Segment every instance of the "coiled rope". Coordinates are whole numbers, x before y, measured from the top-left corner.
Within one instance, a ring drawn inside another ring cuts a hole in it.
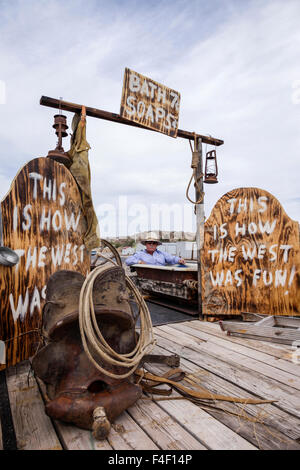
[[[133,293],[139,307],[140,319],[140,334],[136,346],[130,353],[124,354],[120,354],[111,348],[104,338],[98,326],[94,309],[92,292],[95,280],[100,273],[107,269],[105,266],[99,266],[89,273],[85,280],[80,293],[79,304],[79,324],[82,343],[87,356],[97,369],[107,376],[119,379],[123,379],[131,375],[138,367],[144,355],[149,353],[155,347],[155,342],[152,325],[151,317],[147,306],[142,296],[134,284],[128,276],[125,275],[126,285]],[[120,374],[111,372],[103,368],[99,363],[104,361],[111,365],[130,369],[126,373]],[[98,254],[117,266],[119,265],[103,255]]]

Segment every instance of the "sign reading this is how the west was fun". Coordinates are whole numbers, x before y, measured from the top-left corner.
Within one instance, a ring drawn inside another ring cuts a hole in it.
[[[128,68],[125,68],[124,78],[121,102],[120,113],[122,117],[172,137],[177,137],[180,102],[180,94],[176,91],[167,87]]]
[[[205,223],[202,256],[203,275],[202,279],[203,303],[203,313],[210,315],[235,315],[248,312],[275,315],[300,315],[300,265],[299,224],[288,217],[278,200],[267,191],[256,188],[239,188],[226,193],[215,205],[210,216]]]
[[[13,249],[19,256],[19,263],[12,267],[0,265],[0,342],[5,344],[5,364],[0,364],[0,369],[13,365],[33,355],[40,340],[39,329],[41,325],[42,309],[44,303],[46,285],[49,278],[55,271],[66,269],[81,272],[85,277],[90,269],[89,254],[85,248],[83,238],[86,228],[86,221],[83,215],[81,197],[79,190],[74,178],[65,166],[48,158],[36,158],[27,163],[19,172],[13,181],[9,192],[1,203],[2,229],[2,245]]]

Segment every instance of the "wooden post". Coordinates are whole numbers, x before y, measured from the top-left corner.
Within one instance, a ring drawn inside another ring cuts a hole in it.
[[[196,233],[197,253],[198,275],[198,309],[199,319],[203,321],[202,302],[202,281],[201,283],[202,276],[201,255],[201,251],[203,247],[204,233],[204,194],[203,198],[200,204],[196,204]],[[195,144],[196,148],[193,150],[199,152],[199,162],[196,171],[197,184],[195,187],[196,200],[197,202],[203,193],[203,173],[202,150],[202,141],[201,137],[196,137]]]

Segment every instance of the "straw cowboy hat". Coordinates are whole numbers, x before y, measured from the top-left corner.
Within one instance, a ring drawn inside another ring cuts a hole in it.
[[[151,232],[146,237],[141,240],[141,242],[144,246],[147,242],[151,242],[151,241],[155,242],[159,245],[161,245],[162,244],[159,239],[155,233]]]

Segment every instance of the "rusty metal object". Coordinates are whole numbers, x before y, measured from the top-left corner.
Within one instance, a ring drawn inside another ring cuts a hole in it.
[[[54,124],[52,127],[56,130],[56,134],[58,138],[58,142],[55,149],[49,151],[47,157],[57,161],[64,164],[68,167],[70,166],[72,162],[68,154],[64,152],[62,145],[62,138],[68,135],[66,131],[68,129],[66,116],[61,114],[54,115]]]
[[[145,294],[151,295],[151,299],[162,299],[168,302],[176,301],[176,304],[181,304],[179,310],[185,312],[183,313],[195,314],[195,309],[198,303],[198,272],[192,268],[188,270],[186,269],[174,269],[159,268],[155,266],[155,268],[145,267],[142,265],[135,265],[131,267],[136,271],[137,275],[135,279],[135,282],[139,289]],[[171,308],[179,309],[177,307],[171,306]],[[161,303],[156,301],[155,303]]]
[[[206,153],[205,174],[204,183],[213,184],[219,183],[218,182],[217,178],[218,174],[218,168],[217,163],[216,152],[217,151],[213,150],[211,151]]]
[[[122,380],[110,377],[100,372],[88,358],[83,348],[78,323],[78,309],[80,292],[85,278],[79,273],[65,270],[54,273],[48,281],[46,293],[46,301],[43,311],[43,323],[42,330],[47,344],[33,357],[32,366],[37,376],[45,383],[49,399],[46,405],[46,413],[52,418],[75,424],[81,428],[93,430],[97,436],[107,435],[109,425],[104,421],[95,425],[94,411],[100,407],[104,408],[107,421],[111,422],[140,397],[142,390],[140,386],[134,383],[132,375]],[[134,326],[134,321],[130,305],[126,297],[126,287],[124,271],[120,266],[109,266],[95,281],[93,293],[93,300],[97,324],[105,340],[118,354],[126,354],[133,350],[136,345],[137,337]],[[105,370],[117,373],[124,372],[125,368],[106,363],[103,358],[101,365]]]
[[[11,249],[7,247],[1,246],[0,249],[0,265],[8,266],[12,266],[16,265],[19,261],[19,257],[16,252]]]
[[[175,299],[179,299],[183,301],[196,302],[197,300],[197,291],[193,288],[189,287],[183,283],[177,284],[179,283],[166,282],[159,280],[155,280],[139,278],[136,281],[139,288],[144,292],[153,295],[153,294]]]
[[[187,279],[183,281],[183,284],[189,288],[189,289],[193,290],[197,290],[198,288],[198,282],[197,280],[193,280]]]
[[[121,258],[117,250],[111,243],[104,239],[101,239],[100,247],[96,250],[93,251],[97,252],[92,256],[91,257],[91,270],[95,269],[95,267],[101,265],[105,264],[109,262],[107,258],[114,261],[115,262],[120,266],[122,266],[122,263]],[[103,256],[100,255],[105,255]]]

